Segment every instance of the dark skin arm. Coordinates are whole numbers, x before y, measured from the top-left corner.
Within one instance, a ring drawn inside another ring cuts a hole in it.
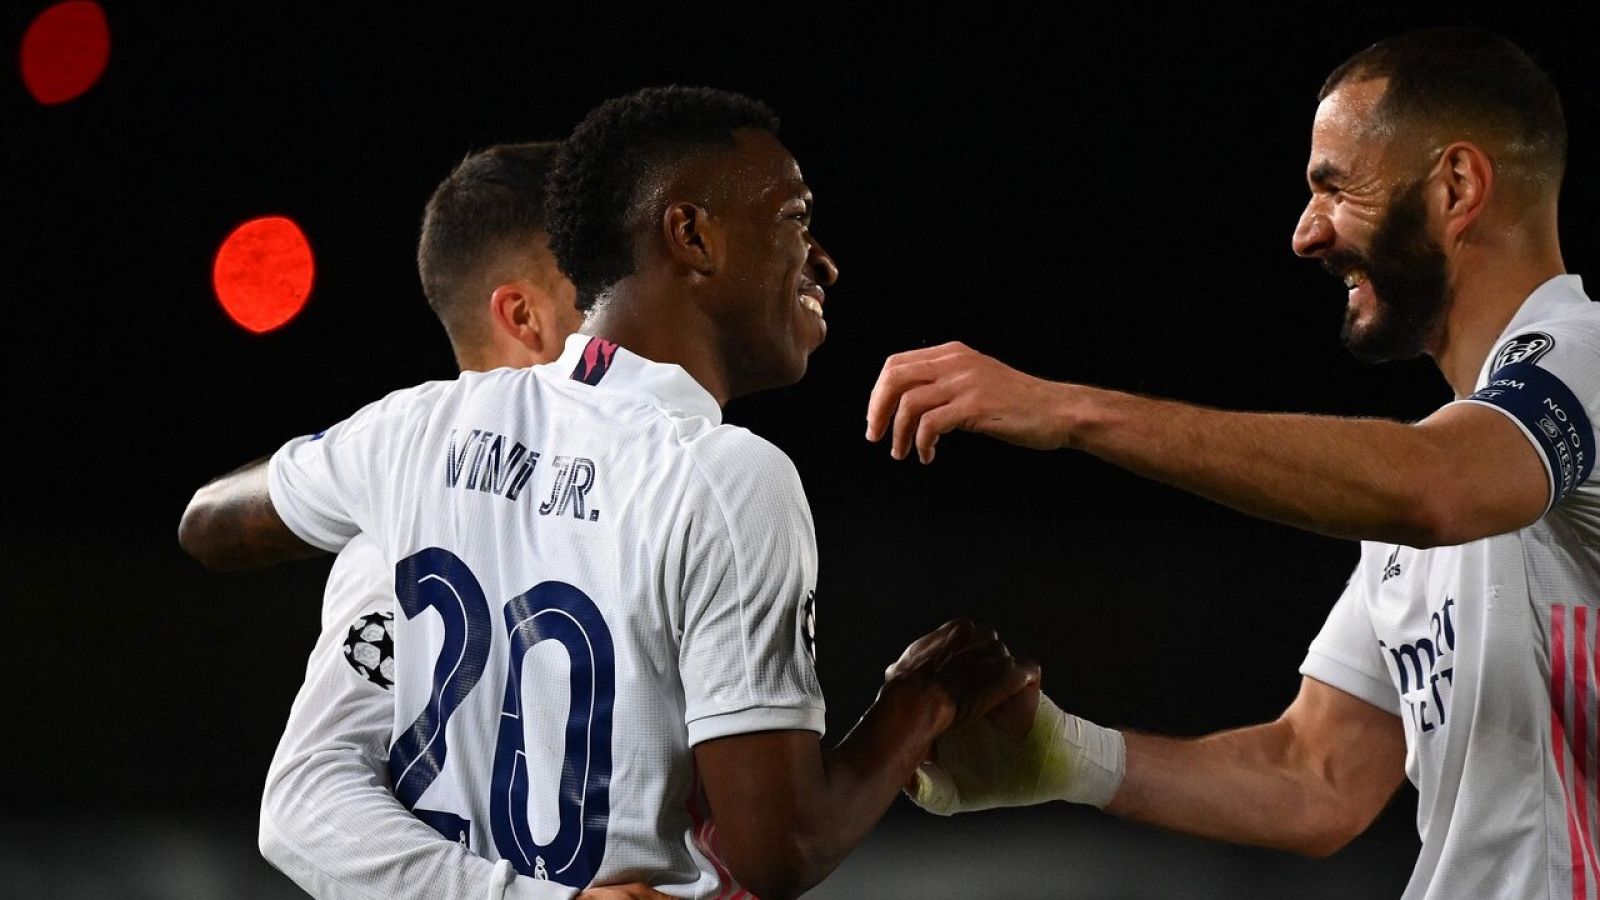
[[[1013,659],[995,635],[963,619],[948,624],[913,643],[889,670],[877,700],[847,736],[833,749],[824,750],[817,735],[808,731],[758,732],[705,741],[694,751],[717,828],[723,858],[740,884],[766,900],[794,897],[821,881],[866,837],[929,750],[934,739],[949,728],[982,715],[1039,678],[1037,666]]]
[[[178,538],[183,549],[207,568],[217,572],[264,568],[277,563],[320,555],[323,551],[304,542],[287,527],[274,509],[268,492],[267,458],[263,457],[215,479],[198,490],[190,501],[180,522]]]

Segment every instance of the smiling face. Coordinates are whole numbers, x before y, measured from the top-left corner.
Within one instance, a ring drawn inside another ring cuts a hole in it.
[[[1437,337],[1448,305],[1449,293],[1445,253],[1429,232],[1425,193],[1427,177],[1414,139],[1398,135],[1374,114],[1388,82],[1381,79],[1347,82],[1330,93],[1319,106],[1313,128],[1312,149],[1307,176],[1312,194],[1296,228],[1292,244],[1299,255],[1317,259],[1349,288],[1342,338],[1352,354],[1366,363],[1408,358],[1427,352]]]
[[[736,131],[736,145],[721,163],[712,216],[724,232],[725,252],[717,278],[721,286],[714,308],[719,327],[721,347],[734,396],[793,383],[803,377],[809,355],[823,342],[827,331],[823,313],[825,289],[837,279],[837,266],[810,232],[812,196],[794,159],[773,134],[754,128]]]

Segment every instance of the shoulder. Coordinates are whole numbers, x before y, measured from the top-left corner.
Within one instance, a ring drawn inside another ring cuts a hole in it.
[[[461,382],[456,381],[431,381],[393,391],[383,397],[364,406],[344,422],[338,437],[345,438],[354,436],[370,429],[393,427],[417,421],[421,412],[431,409],[442,401]]]
[[[1577,366],[1591,368],[1600,354],[1600,303],[1589,301],[1579,292],[1570,299],[1547,310],[1544,314],[1519,325],[1513,332],[1494,346],[1488,370],[1492,373],[1510,365],[1529,364],[1557,371]]]
[[[803,494],[797,470],[788,456],[768,441],[741,427],[726,425],[717,425],[687,437],[683,444],[686,453],[696,469],[712,488],[781,488]]]
[[[777,531],[811,532],[813,528],[804,489],[796,468],[786,454],[767,441],[740,427],[720,425],[706,429],[681,444],[691,470],[688,506],[713,512],[735,541],[769,539]]]

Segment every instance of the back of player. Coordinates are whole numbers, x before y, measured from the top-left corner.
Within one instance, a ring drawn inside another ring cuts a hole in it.
[[[693,743],[757,730],[823,729],[823,703],[809,654],[804,609],[815,583],[816,561],[809,510],[793,467],[781,452],[742,429],[721,425],[717,401],[680,367],[650,362],[597,338],[578,335],[557,362],[532,369],[472,373],[395,393],[321,434],[288,443],[271,461],[272,502],[289,527],[311,544],[334,550],[358,530],[375,536],[396,575],[396,730],[389,769],[395,794],[420,818],[489,859],[505,858],[521,873],[574,886],[647,878],[665,892],[707,897],[728,888],[694,782]]]

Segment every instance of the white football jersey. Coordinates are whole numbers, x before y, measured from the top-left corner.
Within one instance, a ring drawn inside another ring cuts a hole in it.
[[[321,632],[267,776],[261,811],[259,839],[264,856],[310,894],[323,900],[395,900],[409,898],[492,900],[564,900],[576,894],[576,889],[516,875],[448,840],[407,811],[387,787],[387,756],[394,728],[393,572],[370,535],[358,535],[340,552],[331,569],[324,593]]]
[[[678,366],[653,363],[601,339],[577,335],[554,364],[471,374],[396,392],[322,433],[291,441],[270,460],[272,504],[292,530],[313,545],[336,551],[358,532],[370,534],[393,576],[396,710],[388,774],[396,797],[420,819],[489,860],[506,859],[520,874],[572,886],[644,880],[673,895],[707,897],[737,888],[716,856],[715,837],[695,775],[691,747],[702,740],[773,729],[823,730],[824,708],[811,654],[816,555],[812,520],[797,473],[783,453],[743,429],[722,425],[716,400]]]
[[[1460,545],[1422,550],[1364,542],[1358,567],[1302,664],[1301,672],[1395,713],[1405,722],[1407,775],[1419,791],[1418,826],[1422,847],[1405,898],[1595,898],[1600,892],[1600,864],[1595,856],[1600,807],[1596,794],[1600,640],[1600,477],[1595,477],[1595,422],[1600,421],[1600,307],[1588,300],[1576,275],[1549,280],[1530,295],[1505,329],[1479,375],[1476,393],[1461,401],[1493,407],[1519,425],[1545,463],[1551,484],[1550,506],[1540,520],[1520,530]]]

